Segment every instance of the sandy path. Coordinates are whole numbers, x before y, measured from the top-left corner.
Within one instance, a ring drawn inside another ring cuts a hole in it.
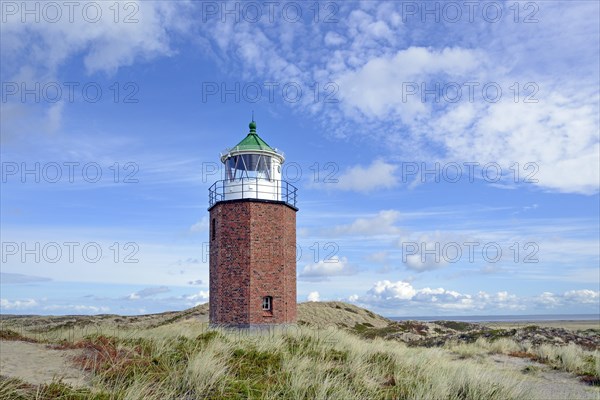
[[[511,357],[504,355],[495,354],[486,359],[488,363],[493,363],[495,367],[504,370],[510,370],[521,373],[525,367],[533,367],[537,369],[537,372],[525,374],[523,383],[530,389],[532,389],[533,400],[564,400],[568,399],[577,400],[600,400],[600,388],[589,386],[580,382],[576,376],[570,373],[553,370],[547,366],[527,359]]]
[[[87,386],[87,378],[84,372],[73,366],[71,360],[73,356],[81,354],[81,350],[58,350],[48,349],[45,345],[41,344],[16,341],[0,341],[0,375],[18,378],[26,382],[33,384],[49,383],[54,379],[62,378],[64,382],[76,386]]]

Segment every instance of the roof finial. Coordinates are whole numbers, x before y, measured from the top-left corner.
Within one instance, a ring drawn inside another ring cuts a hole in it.
[[[252,120],[249,125],[250,130],[250,134],[255,134],[256,132],[256,124],[254,120],[254,111],[252,111]]]

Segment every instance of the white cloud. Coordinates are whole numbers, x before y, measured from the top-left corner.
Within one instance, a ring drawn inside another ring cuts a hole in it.
[[[64,76],[64,70],[60,68],[76,57],[80,57],[88,75],[99,73],[113,75],[119,68],[133,65],[137,62],[174,54],[171,44],[172,37],[187,32],[191,21],[188,16],[189,1],[163,2],[132,1],[125,3],[93,2],[70,4],[57,2],[52,9],[58,8],[59,18],[53,22],[47,21],[44,3],[31,3],[31,9],[37,8],[40,21],[34,22],[35,15],[29,15],[23,23],[23,14],[19,10],[14,14],[3,15],[2,32],[0,42],[3,52],[2,68],[5,81],[25,84],[29,88],[45,84],[80,81],[74,77]],[[38,103],[18,104],[21,96],[12,96],[0,110],[3,143],[36,132],[53,133],[61,128],[65,104],[62,100],[52,104],[45,101]],[[27,114],[28,121],[24,122],[18,116],[23,113]],[[118,22],[114,21],[116,9],[119,9]],[[92,22],[97,12],[101,15],[98,21]],[[78,82],[79,90],[87,82]],[[64,100],[67,89],[63,88]],[[131,22],[124,21],[131,16]]]
[[[409,300],[413,298],[417,292],[410,283],[399,281],[394,283],[388,280],[378,281],[367,293],[374,298],[378,298],[384,300],[400,299],[401,300]]]
[[[136,292],[130,294],[127,298],[130,300],[137,300],[141,298],[145,298],[152,297],[158,294],[163,293],[169,292],[171,290],[167,287],[165,286],[162,286],[158,287],[146,288]]]
[[[336,46],[346,42],[346,39],[342,36],[336,33],[337,32],[330,31],[325,34],[324,41],[327,46]]]
[[[56,22],[22,23],[20,13],[8,17],[3,26],[3,36],[2,43],[7,56],[19,61],[21,65],[31,65],[50,70],[54,70],[72,56],[82,53],[84,64],[89,73],[100,71],[111,73],[120,67],[130,65],[138,59],[149,59],[162,55],[170,55],[172,51],[169,45],[170,34],[187,29],[186,2],[175,4],[167,2],[151,2],[133,1],[127,10],[121,10],[120,22],[114,23],[114,12],[112,4],[100,2],[94,4],[100,7],[101,16],[97,22],[87,22],[80,5],[78,12],[73,13],[73,19],[69,20],[69,9],[62,9],[62,17]],[[131,23],[123,22],[126,15],[132,16]]]
[[[600,309],[600,291],[596,291],[585,289],[581,290],[573,290],[567,291],[561,294],[555,294],[551,292],[545,292],[533,299],[539,305],[549,308],[554,308],[569,305],[595,305]]]
[[[388,280],[377,281],[363,296],[353,295],[347,299],[351,302],[381,309],[395,309],[398,314],[414,308],[431,311],[456,310],[475,312],[501,310],[522,311],[533,305],[534,309],[550,309],[563,306],[586,306],[593,305],[600,306],[600,292],[591,290],[576,290],[568,291],[562,294],[554,294],[550,292],[545,292],[533,298],[526,298],[517,296],[506,291],[499,291],[495,293],[489,293],[481,291],[474,295],[459,292],[442,288],[431,288],[427,287],[420,289],[414,288],[411,283],[404,281],[393,282]]]
[[[400,228],[394,225],[400,217],[400,212],[393,210],[383,210],[371,218],[358,218],[350,224],[346,225],[340,225],[336,226],[331,230],[334,235],[366,235],[389,234],[396,234],[401,232]]]
[[[367,63],[358,69],[345,72],[337,80],[340,87],[340,99],[347,115],[355,115],[354,110],[370,118],[384,119],[391,118],[398,118],[405,123],[412,123],[416,118],[428,116],[432,110],[427,102],[423,102],[420,94],[421,84],[427,81],[429,76],[442,73],[456,81],[465,74],[474,72],[481,66],[482,54],[474,50],[458,48],[448,48],[437,50],[420,47],[411,47],[404,50],[400,50],[393,56],[384,56],[370,59]],[[418,94],[409,94],[413,89],[416,84]]]
[[[396,173],[397,166],[386,162],[382,160],[375,160],[368,166],[364,167],[359,165],[348,168],[339,178],[339,183],[330,186],[336,189],[348,191],[353,191],[366,193],[374,190],[394,188],[398,183],[398,177]]]
[[[351,275],[356,272],[349,264],[347,258],[345,257],[332,256],[326,260],[322,260],[316,263],[306,265],[298,275],[302,279],[314,280],[315,279],[326,279],[329,277],[334,276]]]
[[[444,142],[449,160],[472,160],[482,164],[497,163],[507,172],[514,163],[519,163],[519,182],[523,182],[527,177],[531,177],[535,182],[530,183],[557,191],[589,194],[597,191],[600,184],[600,145],[598,141],[598,123],[597,110],[591,103],[598,101],[598,95],[575,89],[553,87],[553,83],[539,82],[539,86],[545,83],[546,92],[542,101],[534,104],[515,103],[510,101],[502,101],[495,104],[483,104],[471,107],[477,108],[474,114],[463,123],[450,112],[431,120],[431,125],[444,126]],[[532,167],[525,168],[528,163]],[[514,181],[514,175],[509,178]],[[464,125],[466,129],[459,129]]]
[[[2,297],[0,300],[0,309],[5,310],[16,310],[32,308],[38,306],[38,302],[33,299],[17,300],[11,301]]]
[[[307,297],[307,301],[312,302],[316,302],[320,301],[320,295],[318,291],[312,291],[314,292],[310,292]]]
[[[543,292],[542,294],[537,297],[537,302],[542,305],[551,308],[560,305],[560,301],[553,293],[549,292]]]
[[[204,303],[208,302],[209,298],[209,291],[204,291],[202,290],[197,293],[192,295],[184,296],[185,299],[192,302],[190,305],[197,306]]]
[[[420,147],[434,143],[442,145],[446,152],[446,159],[461,162],[498,163],[506,172],[517,161],[523,169],[527,163],[535,163],[539,168],[534,177],[536,185],[564,192],[595,193],[600,185],[600,146],[598,139],[597,92],[582,89],[578,86],[559,86],[550,80],[540,80],[533,83],[545,91],[539,94],[537,103],[516,102],[508,98],[509,86],[517,80],[482,63],[485,55],[472,49],[448,48],[439,51],[413,47],[400,51],[393,57],[386,56],[372,59],[358,70],[346,72],[339,79],[342,108],[348,117],[359,118],[360,114],[382,121],[398,120],[407,131],[403,136],[402,145],[406,148]],[[487,75],[495,76],[494,82],[504,89],[505,96],[497,103],[487,102],[481,94],[472,102],[462,100],[454,104],[442,98],[441,104],[434,108],[435,101],[422,101],[423,85],[439,73],[447,77],[440,79],[441,83],[473,81],[483,87]],[[534,170],[520,170],[522,179]],[[410,95],[409,90],[416,90],[416,94]]]
[[[392,282],[388,280],[377,281],[369,291],[363,296],[352,295],[349,301],[383,309],[398,309],[399,313],[408,308],[415,307],[430,310],[463,310],[468,311],[483,310],[489,308],[519,310],[524,309],[524,305],[520,303],[518,297],[505,291],[491,294],[481,291],[475,296],[441,288],[431,288],[427,287],[420,289],[414,288],[411,283],[404,281]]]
[[[448,264],[448,260],[461,259],[469,259],[462,244],[465,240],[465,236],[458,233],[434,231],[436,232],[415,234],[411,236],[407,236],[401,237],[398,241],[398,245],[402,250],[404,263],[407,268],[417,272],[424,272],[440,268]]]
[[[420,254],[411,254],[405,256],[405,263],[406,267],[414,271],[419,272],[423,272],[432,270],[440,268],[447,264],[444,259],[440,257],[436,259],[435,255],[418,253]],[[427,247],[433,247],[428,245]]]
[[[64,312],[65,311],[71,311],[75,312],[79,314],[81,313],[88,314],[106,313],[111,310],[109,307],[103,306],[75,305],[48,305],[43,307],[44,310],[51,311],[55,311],[59,310]]]
[[[597,133],[600,125],[597,110],[599,96],[598,61],[585,38],[598,37],[597,19],[585,17],[598,14],[598,5],[588,1],[567,5],[557,2],[544,6],[544,19],[515,31],[511,18],[504,18],[492,29],[483,21],[469,23],[420,25],[418,29],[406,29],[401,20],[401,4],[385,3],[342,8],[337,29],[299,26],[297,34],[289,34],[290,24],[276,23],[264,28],[255,24],[232,25],[220,23],[203,27],[221,50],[220,59],[233,57],[230,63],[240,65],[239,75],[298,82],[335,81],[339,89],[337,106],[301,102],[289,105],[302,107],[319,116],[334,137],[359,136],[380,143],[395,158],[412,157],[412,161],[497,162],[505,172],[516,162],[523,166],[530,161],[539,164],[535,186],[560,192],[589,194],[597,192],[600,186],[600,146]],[[365,192],[379,188],[393,187],[396,182],[392,175],[365,175],[365,167],[349,171],[346,181],[340,180],[338,188]],[[424,83],[429,89],[436,81],[442,88],[448,83],[477,82],[472,101],[469,87],[461,86],[462,98],[455,103],[443,98],[438,102],[421,98]],[[486,83],[497,83],[502,89],[501,101],[494,103],[486,100],[481,92]],[[310,47],[298,52],[298,39],[309,33],[323,39],[313,41],[325,48]],[[535,84],[538,88],[537,103],[523,103]],[[510,177],[505,177],[494,185],[507,189]],[[416,95],[407,95],[411,83],[418,84]],[[514,82],[519,83],[519,96],[514,100]],[[512,12],[504,5],[503,13],[508,16]],[[246,49],[241,54],[234,51],[239,47]],[[393,164],[379,162],[393,169]]]
[[[588,304],[600,304],[600,291],[584,290],[572,290],[564,293],[563,297],[564,297],[566,301],[575,303]]]

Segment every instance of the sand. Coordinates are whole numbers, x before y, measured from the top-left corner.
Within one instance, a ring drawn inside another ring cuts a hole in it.
[[[600,399],[600,388],[589,386],[580,382],[577,376],[570,373],[553,370],[548,366],[528,359],[512,357],[505,355],[496,354],[485,357],[484,363],[493,364],[496,369],[503,370],[509,370],[522,375],[523,381],[523,385],[530,389],[533,397],[531,400],[563,400],[567,399],[580,400],[596,400]],[[524,369],[530,367],[532,372],[524,373]]]
[[[0,375],[16,378],[18,378],[28,383],[35,384],[49,383],[55,379],[62,379],[64,383],[70,384],[74,386],[88,386],[89,377],[81,370],[75,367],[71,361],[72,357],[81,354],[82,350],[59,350],[49,349],[46,345],[19,341],[0,341]]]
[[[516,329],[534,325],[541,327],[546,327],[567,329],[572,331],[592,329],[600,329],[600,320],[555,320],[553,321],[529,321],[507,322],[489,322],[479,323],[482,325],[487,326],[493,329]]]

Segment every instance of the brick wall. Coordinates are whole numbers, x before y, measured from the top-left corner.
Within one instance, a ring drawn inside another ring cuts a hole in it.
[[[296,211],[285,204],[270,202],[241,200],[217,203],[210,211],[210,322],[214,324],[246,325],[292,323],[296,321]],[[272,312],[262,311],[262,300],[264,296],[273,296]],[[213,239],[213,218],[215,230]]]

